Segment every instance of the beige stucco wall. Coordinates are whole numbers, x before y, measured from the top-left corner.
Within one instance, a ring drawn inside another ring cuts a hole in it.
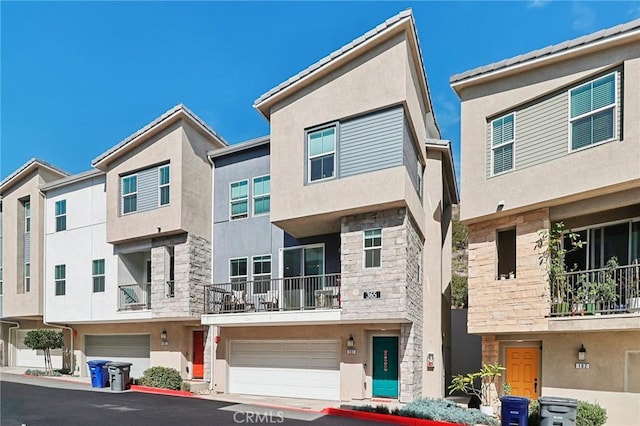
[[[582,192],[625,182],[635,188],[639,186],[640,170],[636,165],[640,159],[640,57],[640,43],[635,43],[613,48],[542,67],[531,72],[514,75],[463,89],[461,95],[461,160],[462,168],[461,191],[465,195],[461,207],[461,220],[466,221],[495,213],[498,201],[503,200],[505,211],[550,200],[572,197]],[[486,173],[487,142],[486,137],[487,117],[503,112],[509,112],[515,106],[535,99],[542,95],[572,84],[619,63],[623,63],[623,140],[606,143],[566,155],[553,161],[487,178]]]
[[[5,318],[28,316],[41,316],[43,307],[44,263],[44,223],[45,205],[44,196],[38,191],[38,186],[60,177],[42,169],[33,171],[2,193],[3,215],[3,309],[2,313]],[[24,260],[24,214],[23,205],[20,200],[29,197],[31,205],[30,256],[30,292],[23,294]]]
[[[87,375],[85,348],[85,335],[142,334],[150,334],[150,366],[163,366],[173,368],[179,371],[184,379],[190,378],[193,370],[192,365],[193,354],[192,335],[193,330],[204,329],[195,321],[172,321],[170,322],[128,323],[85,324],[72,326],[77,334],[74,340],[74,351],[76,362],[76,373],[83,377]],[[163,346],[160,335],[166,329],[168,345]]]
[[[180,232],[190,232],[208,239],[211,234],[211,224],[209,219],[211,208],[211,169],[206,156],[207,151],[214,148],[213,142],[185,121],[180,120],[146,141],[136,148],[109,165],[107,173],[107,241],[112,243]],[[120,177],[134,171],[141,170],[170,160],[170,205],[147,211],[124,215],[120,215]]]
[[[384,208],[402,204],[407,196],[404,167],[400,167],[347,178],[305,185],[305,129],[401,103],[408,105],[419,138],[425,135],[424,122],[414,110],[417,102],[407,103],[409,83],[406,78],[411,74],[408,68],[408,49],[404,34],[400,34],[376,47],[349,63],[289,97],[272,108],[271,117],[271,220],[291,232],[286,221],[311,216],[335,213],[334,231],[338,229],[338,216],[363,212],[377,204],[387,204]],[[306,227],[294,227],[294,235],[301,236]],[[413,217],[421,217],[422,213],[412,211]],[[370,188],[377,188],[373,193]]]
[[[352,324],[301,326],[271,327],[229,327],[220,329],[220,342],[216,346],[216,350],[213,377],[213,388],[214,392],[222,393],[226,391],[227,382],[229,342],[233,340],[294,340],[299,339],[322,340],[340,340],[342,357],[340,362],[341,384],[341,400],[356,400],[371,398],[372,380],[372,336],[400,336],[400,324],[387,324],[383,323],[374,325]],[[353,355],[346,355],[346,342],[350,335],[353,336],[357,353]],[[403,348],[399,347],[401,354],[399,363],[413,363],[414,359],[406,359],[402,358]],[[402,366],[400,366],[400,385],[406,379],[402,377]]]

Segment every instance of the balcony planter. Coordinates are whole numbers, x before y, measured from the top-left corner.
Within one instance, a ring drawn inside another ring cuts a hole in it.
[[[570,310],[569,309],[569,303],[567,302],[555,302],[557,303],[553,303],[551,313],[555,316],[565,316],[569,315]]]

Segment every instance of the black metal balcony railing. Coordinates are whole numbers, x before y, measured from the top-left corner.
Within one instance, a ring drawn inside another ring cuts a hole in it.
[[[174,280],[170,280],[166,282],[166,297],[172,298],[175,297],[175,282]]]
[[[241,312],[308,310],[313,309],[332,309],[341,307],[340,296],[340,274],[327,274],[327,275],[278,278],[215,284],[205,286],[205,314],[213,314]]]
[[[146,283],[144,284],[140,284],[118,285],[118,311],[129,310],[151,309],[151,283]]]
[[[635,312],[640,312],[640,264],[635,263],[631,265],[610,268],[606,268],[569,272],[558,277],[551,287],[551,317],[575,315],[616,314]]]

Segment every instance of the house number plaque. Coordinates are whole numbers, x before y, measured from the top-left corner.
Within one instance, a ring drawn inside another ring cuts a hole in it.
[[[380,299],[381,295],[381,292],[379,291],[367,291],[363,293],[363,298],[366,299]]]

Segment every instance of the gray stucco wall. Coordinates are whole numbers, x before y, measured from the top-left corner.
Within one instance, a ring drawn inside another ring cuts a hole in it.
[[[214,158],[214,245],[214,270],[213,275],[215,283],[225,283],[229,281],[229,258],[248,257],[249,278],[251,281],[251,260],[252,256],[272,254],[272,277],[278,277],[278,252],[283,246],[284,232],[271,224],[269,215],[253,216],[252,201],[252,178],[270,174],[269,148],[267,144],[259,147],[231,154],[218,158]],[[249,213],[248,218],[229,221],[230,183],[247,179],[249,183]]]

